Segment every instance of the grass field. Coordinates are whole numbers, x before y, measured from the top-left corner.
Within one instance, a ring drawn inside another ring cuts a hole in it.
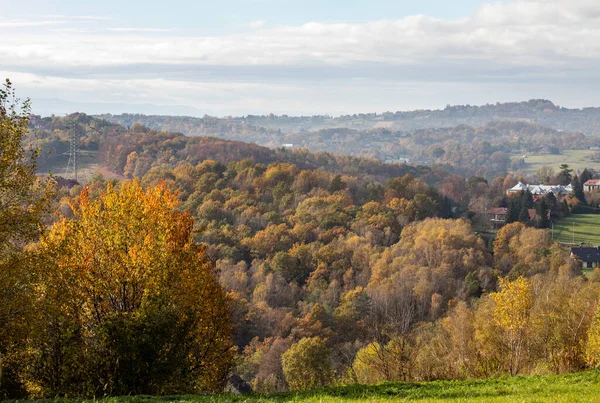
[[[600,244],[600,214],[574,214],[570,216],[563,218],[554,223],[554,240],[558,242],[567,243],[575,243],[582,242],[596,246]],[[574,238],[573,235],[573,228],[574,230]]]
[[[233,402],[262,403],[289,402],[306,403],[369,402],[523,402],[600,402],[600,370],[571,374],[546,376],[499,378],[464,381],[443,381],[416,383],[389,383],[371,386],[359,385],[326,388],[297,393],[287,393],[260,395],[169,396],[165,397],[135,396],[101,399],[106,403],[147,403],[180,402],[216,403]]]
[[[591,161],[589,158],[599,150],[565,150],[559,155],[528,155],[525,159],[526,165],[524,171],[529,175],[534,175],[539,168],[543,166],[551,166],[557,173],[559,170],[559,166],[564,163],[568,164],[574,171],[581,170],[587,167],[588,168],[600,169],[600,163]]]

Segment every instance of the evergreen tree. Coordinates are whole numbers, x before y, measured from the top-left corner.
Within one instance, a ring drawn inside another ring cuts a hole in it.
[[[522,205],[525,205],[527,209],[532,208],[533,208],[534,205],[532,193],[528,190],[524,191],[526,192],[522,192],[522,197],[521,195],[522,202],[521,200]]]
[[[590,171],[586,168],[581,172],[579,179],[582,186],[589,180],[592,179],[592,175]]]
[[[329,191],[331,193],[345,189],[346,185],[342,180],[340,175],[336,175],[332,180],[330,184]]]
[[[540,199],[536,205],[536,224],[537,228],[548,228],[550,224],[550,221],[548,217],[548,207],[546,204],[544,199]]]
[[[522,223],[528,223],[529,219],[529,214],[527,206],[525,203],[521,203],[521,208],[519,212],[518,221]]]
[[[583,185],[577,175],[574,175],[572,182],[573,192],[573,194],[581,203],[585,205],[586,203],[585,195],[583,189]]]
[[[572,180],[572,175],[573,169],[569,168],[569,164],[561,164],[560,167],[560,171],[557,177],[561,185],[568,185]]]
[[[507,224],[511,223],[516,222],[519,220],[519,215],[521,208],[521,198],[513,197],[509,197],[507,211],[507,217],[506,222]]]

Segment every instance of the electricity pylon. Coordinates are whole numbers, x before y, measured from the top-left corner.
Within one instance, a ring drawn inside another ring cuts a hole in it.
[[[66,124],[68,129],[69,137],[69,142],[70,146],[69,151],[69,157],[67,166],[65,172],[65,178],[69,179],[73,179],[77,182],[78,177],[79,136],[76,123],[71,121]]]

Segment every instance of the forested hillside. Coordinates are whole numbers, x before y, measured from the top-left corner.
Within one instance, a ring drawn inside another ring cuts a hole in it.
[[[480,378],[501,375],[564,373],[597,367],[600,362],[600,269],[582,276],[581,263],[551,239],[547,217],[569,214],[573,206],[587,202],[578,192],[559,201],[547,196],[534,202],[531,194],[505,195],[518,179],[508,174],[489,181],[479,176],[465,178],[437,168],[382,163],[376,160],[297,150],[270,149],[242,142],[156,131],[135,123],[129,128],[81,114],[60,118],[30,118],[28,105],[1,101],[0,216],[0,332],[0,392],[7,397],[103,396],[111,395],[221,392],[232,374],[258,392],[297,390],[340,384]],[[60,165],[70,134],[78,134],[81,149],[94,155],[98,164],[121,179],[95,175],[83,185],[50,176],[36,177],[37,164]],[[481,236],[474,228],[488,222],[476,213],[489,203],[508,206],[510,221],[493,238]],[[567,165],[556,175],[549,170],[539,174],[549,181],[572,182],[579,193],[584,175],[573,175]],[[463,137],[468,142],[470,129],[457,129],[448,139]],[[429,133],[423,132],[421,142],[430,145]],[[13,94],[8,82],[4,94]]]
[[[321,152],[313,153],[305,149],[286,150],[282,149],[271,149],[242,141],[229,141],[213,137],[187,137],[180,133],[153,130],[136,123],[130,128],[82,114],[74,114],[63,118],[53,117],[42,118],[34,116],[30,123],[31,129],[25,141],[30,145],[41,148],[38,163],[40,173],[52,169],[54,173],[61,174],[68,161],[69,137],[71,133],[76,132],[83,163],[88,152],[92,154],[95,161],[114,173],[128,177],[143,176],[152,168],[166,164],[172,166],[182,162],[196,164],[207,159],[213,159],[225,164],[229,162],[247,159],[266,164],[273,162],[286,162],[294,164],[303,169],[322,169],[337,173],[359,175],[366,179],[386,180],[393,177],[411,174],[418,177],[429,176],[428,181],[439,181],[445,173],[443,171],[421,166],[411,166],[404,164],[385,164],[373,158],[358,158],[344,155]]]
[[[600,140],[592,136],[586,136],[579,132],[565,132],[521,120],[493,120],[478,127],[465,125],[432,127],[400,131],[392,126],[376,126],[366,129],[358,129],[351,125],[329,128],[319,128],[317,124],[313,130],[283,131],[281,127],[268,127],[281,119],[284,123],[289,118],[275,117],[264,120],[245,118],[202,118],[132,115],[103,115],[106,119],[128,126],[140,123],[157,130],[180,132],[190,136],[212,136],[223,139],[246,141],[274,148],[285,146],[293,148],[302,147],[314,152],[324,151],[361,157],[375,158],[381,161],[394,162],[402,161],[416,164],[443,165],[446,170],[465,176],[479,175],[491,179],[496,176],[504,175],[510,170],[521,168],[523,155],[545,149],[557,154],[566,149],[587,149],[600,145]],[[268,126],[260,128],[259,123]]]
[[[587,135],[596,136],[600,134],[600,108],[594,107],[571,109],[558,106],[548,100],[539,99],[522,102],[500,103],[479,106],[467,105],[446,106],[443,110],[423,110],[376,113],[362,113],[335,117],[324,115],[307,116],[269,115],[252,115],[225,119],[233,123],[244,123],[252,126],[280,130],[286,133],[290,132],[311,131],[332,128],[352,128],[363,130],[381,126],[395,130],[404,131],[465,125],[480,127],[492,122],[503,121],[524,121],[565,131],[582,132]],[[131,125],[136,122],[141,122],[153,128],[162,128],[166,130],[174,130],[173,125],[184,127],[196,127],[197,131],[200,126],[209,127],[215,123],[215,119],[206,117],[202,119],[189,117],[126,115],[101,115],[109,120]]]

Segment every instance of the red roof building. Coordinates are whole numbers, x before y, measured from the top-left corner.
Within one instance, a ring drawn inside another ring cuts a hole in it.
[[[600,179],[590,179],[583,184],[584,191],[591,192],[596,190],[600,190]]]

